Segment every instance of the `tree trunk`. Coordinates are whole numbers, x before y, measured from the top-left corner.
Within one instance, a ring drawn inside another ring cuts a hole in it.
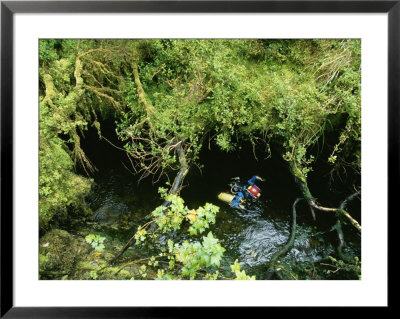
[[[180,190],[180,188],[186,175],[187,175],[189,168],[184,151],[182,147],[182,142],[180,142],[177,146],[177,151],[180,164],[180,169],[176,176],[173,184],[169,192],[169,194],[178,194]],[[121,250],[117,253],[115,257],[111,260],[110,265],[114,265],[118,258],[134,243],[135,239],[135,233]],[[167,207],[172,203],[168,201],[164,201],[165,202],[161,206]]]

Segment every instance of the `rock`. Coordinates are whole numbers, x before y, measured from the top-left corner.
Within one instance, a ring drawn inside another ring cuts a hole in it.
[[[93,220],[104,226],[114,227],[119,226],[123,227],[128,223],[129,219],[132,215],[127,205],[114,201],[109,201],[101,207],[94,212],[93,216]]]
[[[76,264],[81,257],[82,256],[76,253],[85,249],[84,244],[81,243],[70,234],[63,230],[55,229],[46,233],[39,241],[39,261],[40,279],[60,279],[74,272]]]
[[[119,267],[108,267],[110,268],[105,268],[100,274],[99,272],[98,279],[101,280],[130,280],[134,275],[130,272],[124,269],[120,269]]]

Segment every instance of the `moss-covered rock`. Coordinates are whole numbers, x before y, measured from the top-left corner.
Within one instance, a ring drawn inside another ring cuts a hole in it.
[[[86,242],[84,235],[72,235],[66,231],[58,229],[54,229],[46,233],[39,241],[39,279],[47,280],[129,280],[139,274],[138,265],[130,265],[130,267],[112,267],[108,264],[114,256],[112,253],[113,245],[107,242],[104,251],[98,252]]]
[[[121,269],[117,267],[110,267],[104,269],[99,273],[98,278],[98,279],[103,280],[129,280],[133,277],[132,273],[124,269]]]
[[[76,239],[70,234],[63,230],[56,229],[48,232],[39,240],[39,279],[61,279],[67,275],[71,275],[75,270],[76,265],[88,248],[88,246]]]

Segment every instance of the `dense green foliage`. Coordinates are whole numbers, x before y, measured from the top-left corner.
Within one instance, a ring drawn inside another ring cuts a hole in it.
[[[203,233],[211,224],[215,223],[215,217],[220,208],[207,202],[203,207],[195,209],[190,209],[184,205],[184,200],[180,197],[176,195],[166,195],[165,199],[172,203],[168,207],[160,206],[153,211],[151,215],[154,219],[139,227],[135,235],[136,245],[143,245],[150,241],[152,246],[157,248],[156,255],[150,261],[150,265],[154,267],[158,267],[159,259],[168,259],[168,269],[158,268],[158,279],[178,279],[179,277],[194,279],[198,278],[217,279],[220,271],[216,270],[211,277],[210,272],[202,273],[200,270],[218,268],[225,250],[211,232],[202,237],[202,241],[196,240],[185,240],[181,243],[176,243],[169,238],[166,246],[160,244],[158,240],[160,235],[166,233],[171,237],[173,231],[183,228],[186,221],[189,225],[185,226],[191,236]],[[147,229],[154,223],[156,228],[147,233]],[[247,279],[246,274],[243,272],[239,274],[241,279]],[[240,267],[236,262],[234,271],[239,271]],[[175,267],[176,263],[182,264],[180,268]]]
[[[179,165],[174,152],[178,143],[182,143],[189,164],[198,164],[198,154],[206,139],[213,139],[222,150],[231,151],[238,149],[243,141],[264,145],[268,151],[270,141],[281,144],[284,158],[295,165],[304,178],[312,167],[313,157],[309,151],[334,124],[336,129],[341,122],[342,128],[326,161],[338,165],[348,165],[360,170],[360,40],[108,40],[42,40],[40,44],[40,85],[41,91],[40,116],[41,202],[43,206],[43,227],[51,218],[55,211],[70,204],[77,204],[77,198],[87,192],[87,183],[72,182],[70,158],[88,168],[93,168],[80,146],[79,131],[84,131],[89,124],[97,127],[101,137],[99,117],[116,116],[119,137],[126,142],[126,150],[134,158],[133,165],[145,174],[165,172],[166,168],[176,169]],[[55,167],[61,175],[64,185],[53,183]],[[73,183],[76,194],[68,194]],[[48,159],[44,153],[56,155]],[[59,198],[49,194],[64,194]],[[59,208],[49,210],[46,206]],[[54,203],[48,203],[51,196]]]
[[[352,151],[359,149],[360,135],[360,42],[356,40],[285,40],[262,41],[252,40],[162,40],[145,42],[147,56],[138,66],[141,85],[132,79],[126,97],[128,108],[119,126],[120,136],[128,141],[127,150],[141,160],[141,168],[153,173],[176,162],[172,152],[175,141],[183,141],[189,161],[196,162],[198,153],[206,138],[213,138],[222,150],[231,151],[239,148],[242,142],[269,145],[270,140],[282,146],[285,159],[295,164],[305,175],[311,168],[313,157],[306,153],[328,129],[333,121],[345,123],[328,160],[333,164],[348,162],[356,168],[360,166],[359,153]]]
[[[325,148],[323,161],[331,165],[336,172],[350,167],[360,174],[361,114],[360,90],[361,80],[361,44],[359,40],[196,40],[161,40],[40,40],[39,45],[40,130],[39,161],[40,229],[47,230],[52,222],[74,212],[80,214],[88,212],[84,199],[90,190],[92,180],[76,173],[77,165],[89,174],[95,168],[80,145],[81,138],[89,126],[95,126],[101,139],[101,121],[111,118],[116,121],[116,132],[131,159],[132,167],[140,178],[152,175],[155,180],[180,168],[185,162],[190,166],[200,165],[199,151],[213,141],[223,151],[231,152],[239,150],[245,142],[266,150],[261,156],[269,156],[271,143],[280,146],[282,157],[289,163],[295,175],[305,183],[318,154],[315,147]],[[208,204],[195,210],[188,210],[179,196],[168,197],[166,189],[163,196],[173,203],[166,214],[164,207],[157,208],[152,214],[161,233],[179,229],[184,219],[190,223],[188,230],[191,236],[201,235],[213,220],[218,209]],[[217,247],[211,233],[200,242],[178,244],[168,252],[183,263],[182,275],[192,278],[202,266],[218,266],[222,247],[208,259],[204,257],[211,246]],[[146,229],[142,228],[136,233],[138,244],[146,240]],[[334,136],[335,145],[326,145],[324,136],[329,133]],[[233,271],[241,277],[240,267],[235,266]]]
[[[182,198],[176,195],[165,195],[165,199],[169,200],[172,204],[167,207],[163,206],[158,207],[148,216],[152,219],[138,227],[134,235],[135,243],[131,250],[136,251],[146,251],[152,253],[143,257],[134,253],[129,257],[123,258],[116,268],[101,257],[104,247],[105,238],[98,235],[90,234],[84,238],[98,254],[96,262],[99,266],[95,268],[86,265],[86,275],[93,279],[104,279],[104,275],[108,273],[108,278],[113,279],[113,272],[117,275],[122,269],[130,271],[130,279],[156,279],[160,280],[201,279],[222,279],[253,280],[256,276],[248,276],[237,261],[227,269],[221,269],[221,262],[225,249],[209,230],[207,235],[201,235],[215,222],[215,218],[219,208],[209,203],[195,209],[189,209]],[[175,239],[177,230],[189,233],[189,238],[182,240]]]
[[[90,234],[86,236],[85,239],[87,243],[91,244],[92,248],[93,248],[98,252],[102,252],[105,247],[103,243],[106,238],[99,235]]]

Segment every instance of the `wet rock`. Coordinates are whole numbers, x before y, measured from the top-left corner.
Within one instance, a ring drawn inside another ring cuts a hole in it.
[[[132,214],[127,205],[114,201],[109,201],[102,206],[94,212],[93,216],[93,220],[100,224],[104,226],[115,227],[115,226],[119,227],[123,227],[127,225]]]

